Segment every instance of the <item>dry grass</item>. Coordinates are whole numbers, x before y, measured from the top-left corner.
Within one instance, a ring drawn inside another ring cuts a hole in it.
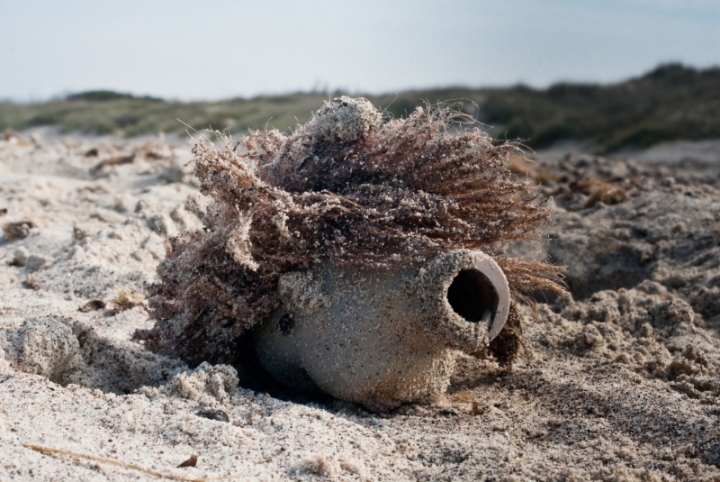
[[[405,119],[384,121],[368,101],[345,98],[325,105],[312,119],[287,136],[276,130],[255,132],[232,145],[227,138],[222,148],[201,139],[194,149],[197,173],[203,193],[215,201],[204,211],[195,209],[206,227],[169,240],[168,256],[157,269],[161,282],[150,288],[150,307],[157,322],[154,331],[139,334],[151,348],[185,358],[193,364],[204,360],[233,363],[239,337],[279,305],[276,284],[280,273],[309,266],[326,258],[339,265],[373,267],[380,270],[392,265],[419,262],[438,253],[454,249],[480,249],[504,240],[533,239],[535,230],[548,220],[550,211],[539,204],[533,183],[516,179],[507,168],[511,154],[519,149],[511,144],[495,145],[486,134],[475,128],[449,131],[449,127],[468,118],[448,108],[418,109]],[[562,270],[538,262],[498,259],[516,290],[562,289],[554,277]]]
[[[146,299],[141,293],[125,290],[118,290],[114,298],[111,300],[110,304],[112,308],[118,311],[123,311],[131,309],[138,306],[144,306],[146,303]]]
[[[534,180],[539,183],[556,181],[558,176],[555,172],[545,168],[535,166],[533,160],[521,156],[511,155],[509,166],[509,170],[514,174],[527,177]]]
[[[616,187],[606,182],[599,179],[581,179],[577,184],[577,189],[581,191],[590,194],[583,207],[585,209],[590,208],[601,202],[608,205],[617,204],[627,199],[628,195],[626,191],[620,187]]]

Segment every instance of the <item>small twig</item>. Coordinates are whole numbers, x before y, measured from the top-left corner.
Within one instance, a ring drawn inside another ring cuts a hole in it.
[[[21,444],[24,447],[49,456],[66,455],[94,461],[120,467],[126,469],[136,470],[155,477],[160,478],[179,481],[193,482],[197,482],[213,480],[224,480],[234,478],[231,476],[225,476],[209,478],[201,478],[197,479],[163,473],[153,470],[144,468],[134,464],[130,464],[106,458],[88,454],[84,454],[66,450],[40,446],[31,444]]]
[[[90,169],[91,173],[96,173],[105,167],[118,165],[129,164],[133,162],[135,158],[136,154],[133,152],[132,154],[125,156],[117,156],[103,161],[99,163]]]

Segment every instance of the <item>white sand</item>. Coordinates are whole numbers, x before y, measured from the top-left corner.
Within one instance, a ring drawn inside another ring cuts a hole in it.
[[[142,293],[163,253],[163,236],[197,226],[197,219],[182,207],[186,198],[197,194],[184,164],[190,160],[190,145],[96,138],[0,139],[0,209],[8,208],[0,223],[30,220],[35,226],[27,238],[0,242],[0,480],[214,480],[629,480],[720,480],[720,382],[717,375],[720,366],[719,313],[713,303],[720,291],[720,249],[712,236],[720,236],[720,198],[715,181],[665,170],[640,173],[651,180],[622,204],[576,211],[577,198],[559,202],[551,242],[540,250],[570,265],[570,279],[582,290],[610,289],[582,301],[540,305],[538,321],[525,325],[533,363],[520,363],[509,373],[492,362],[463,358],[446,400],[435,406],[410,406],[379,416],[340,401],[304,405],[245,390],[232,367],[203,365],[191,371],[180,361],[155,356],[130,339],[135,329],[153,325],[142,306],[118,312],[110,304],[119,289]],[[134,162],[91,171],[97,162],[138,150]],[[609,161],[590,168],[594,176],[615,170],[628,180],[636,175]],[[107,308],[83,313],[77,309],[95,298],[107,302]],[[199,417],[199,411],[223,410],[230,422]],[[610,240],[626,246],[608,257],[600,251]],[[197,454],[197,467],[176,467]],[[637,249],[637,260],[614,256]],[[99,157],[84,156],[91,147],[98,147]],[[584,165],[570,159],[572,175]],[[643,239],[632,237],[640,228],[647,231]],[[640,262],[645,248],[650,258]]]

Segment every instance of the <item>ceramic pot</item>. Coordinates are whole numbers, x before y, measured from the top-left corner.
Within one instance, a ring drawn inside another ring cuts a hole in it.
[[[366,270],[337,266],[327,263],[310,270],[286,273],[279,279],[279,292],[283,305],[254,331],[255,351],[261,364],[277,380],[297,391],[311,392],[319,389],[337,398],[358,403],[374,411],[385,411],[409,402],[431,402],[444,392],[448,385],[458,351],[474,353],[486,346],[503,328],[510,308],[510,293],[505,275],[492,258],[480,251],[456,250],[436,256],[424,263],[383,270]]]

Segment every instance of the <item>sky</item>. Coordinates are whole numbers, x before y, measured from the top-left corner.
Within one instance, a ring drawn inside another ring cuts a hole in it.
[[[297,0],[202,0],[0,0],[0,100],[38,101],[74,92],[101,88],[181,100],[208,100],[313,90],[342,90],[352,93],[387,93],[409,89],[460,85],[474,87],[523,83],[542,88],[558,81],[615,82],[647,72],[661,63],[678,62],[697,67],[720,66],[720,0]]]

